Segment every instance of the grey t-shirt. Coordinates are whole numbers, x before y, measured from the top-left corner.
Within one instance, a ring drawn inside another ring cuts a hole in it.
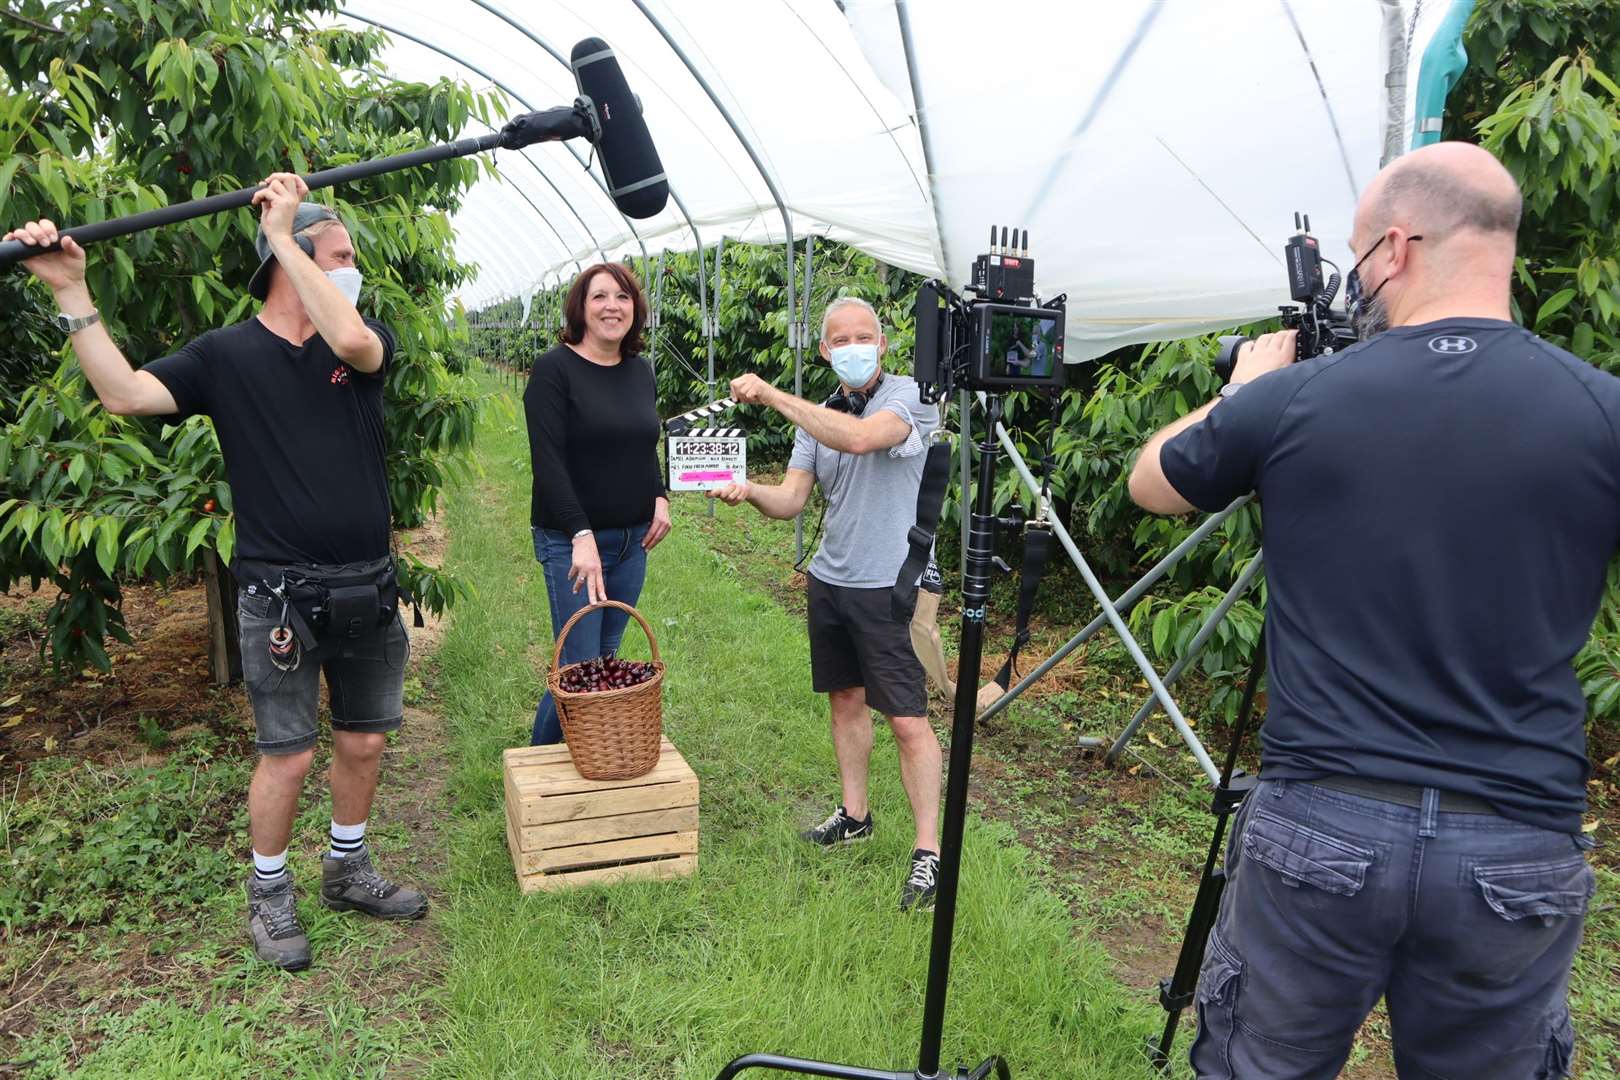
[[[914,378],[886,373],[862,415],[867,418],[885,410],[895,413],[912,428],[904,441],[894,447],[861,455],[836,451],[820,444],[802,429],[797,431],[788,467],[813,473],[827,501],[822,538],[808,571],[824,583],[851,588],[892,588],[908,551],[907,534],[915,520],[917,499],[929,437],[939,423],[938,407],[922,403]]]

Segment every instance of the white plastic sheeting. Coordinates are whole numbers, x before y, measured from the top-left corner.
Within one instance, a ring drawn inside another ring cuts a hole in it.
[[[353,0],[345,10],[430,44],[396,38],[385,62],[406,78],[458,77],[478,87],[499,84],[537,109],[570,102],[576,91],[564,59],[575,40],[594,35],[609,41],[637,95],[686,218],[674,201],[654,220],[627,223],[566,146],[547,144],[497,156],[502,180],[474,187],[457,219],[458,253],[482,268],[461,299],[471,309],[566,278],[580,262],[692,247],[721,237],[780,244],[785,230],[776,201],[737,135],[652,20],[656,19],[711,86],[781,193],[797,237],[809,232],[851,244],[887,262],[960,285],[993,224],[1028,228],[1042,295],[1069,294],[1068,358],[1090,357],[1127,343],[1181,336],[1268,314],[1287,298],[1280,250],[1296,209],[1308,211],[1328,257],[1343,259],[1356,194],[1377,170],[1386,147],[1408,146],[1417,63],[1446,6],[1439,0],[1120,0],[1111,3],[953,0],[802,0],[642,0],[514,0]]]

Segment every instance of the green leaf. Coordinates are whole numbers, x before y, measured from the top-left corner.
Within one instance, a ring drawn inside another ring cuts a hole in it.
[[[170,42],[161,40],[152,50],[149,55],[144,74],[147,80],[151,81],[154,74],[163,63],[167,57],[171,47]]]
[[[185,551],[185,555],[188,559],[205,538],[213,522],[213,518],[205,517],[198,520],[190,530],[187,536]]]
[[[120,523],[117,518],[109,516],[102,518],[98,527],[98,535],[96,547],[97,562],[110,578],[115,572],[119,550]]]
[[[13,176],[26,159],[20,154],[16,154],[7,159],[0,167],[0,220],[4,220],[3,214],[10,197]]]
[[[229,565],[234,549],[234,516],[222,522],[215,539],[215,549],[222,561]]]
[[[62,559],[66,543],[64,518],[61,511],[52,509],[46,517],[40,533],[40,541],[42,552],[47,563],[57,565]]]
[[[1565,288],[1550,296],[1539,308],[1536,315],[1536,328],[1542,326],[1545,321],[1560,311],[1572,301],[1576,294],[1576,288]]]
[[[1571,351],[1582,358],[1591,357],[1595,340],[1595,334],[1594,329],[1590,323],[1583,322],[1575,327],[1571,340]]]

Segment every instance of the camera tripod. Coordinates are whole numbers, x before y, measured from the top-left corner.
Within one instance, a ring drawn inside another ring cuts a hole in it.
[[[1218,865],[1228,824],[1257,779],[1236,769],[1236,759],[1247,732],[1257,688],[1265,667],[1265,636],[1263,628],[1257,639],[1231,740],[1209,811],[1215,816],[1215,825],[1173,975],[1161,981],[1159,1000],[1168,1015],[1163,1033],[1156,1044],[1150,1037],[1146,1049],[1151,1064],[1162,1073],[1169,1074],[1171,1051],[1182,1011],[1192,1004],[1208,938],[1215,923],[1227,879],[1224,864]]]
[[[993,510],[997,428],[1003,408],[999,395],[986,398],[987,417],[982,440],[977,443],[979,463],[962,586],[962,623],[940,862],[918,1064],[915,1070],[883,1070],[758,1053],[736,1058],[722,1069],[715,1080],[731,1080],[747,1069],[757,1068],[844,1080],[986,1080],[993,1075],[999,1080],[1010,1080],[1010,1069],[1000,1056],[991,1056],[970,1070],[959,1065],[953,1073],[941,1073],[939,1066],[966,812],[971,757],[976,718],[977,677],[982,656],[985,611],[990,589],[997,519]]]

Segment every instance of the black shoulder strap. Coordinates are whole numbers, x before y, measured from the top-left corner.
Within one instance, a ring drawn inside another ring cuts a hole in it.
[[[948,440],[932,441],[927,451],[917,501],[916,522],[908,532],[908,553],[896,579],[891,595],[891,612],[896,621],[909,622],[915,609],[918,581],[931,561],[932,549],[950,477],[952,447]]]
[[[1049,527],[1032,524],[1026,528],[1024,551],[1014,637],[1008,658],[993,680],[1004,690],[1008,688],[1015,670],[1018,653],[1029,640],[1029,624],[1035,600],[1053,544],[1053,532]]]

